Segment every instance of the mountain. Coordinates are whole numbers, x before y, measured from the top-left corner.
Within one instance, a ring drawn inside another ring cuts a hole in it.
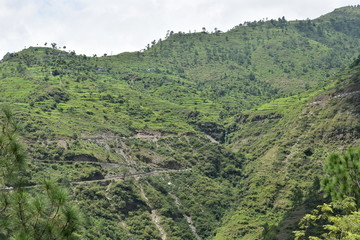
[[[67,187],[84,214],[86,227],[83,236],[90,239],[288,239],[298,220],[318,203],[323,201],[318,184],[322,174],[322,162],[330,152],[359,144],[360,127],[359,123],[360,69],[358,56],[360,52],[360,7],[343,7],[314,20],[288,21],[284,18],[267,21],[245,22],[226,32],[174,33],[170,31],[164,40],[154,41],[142,51],[111,56],[91,57],[44,47],[31,47],[20,52],[7,54],[0,63],[0,103],[11,105],[23,126],[21,135],[30,159],[26,182],[30,190],[44,179],[50,177]]]
[[[274,239],[289,239],[288,235],[295,226],[296,220],[323,200],[320,195],[316,194],[319,190],[319,180],[323,174],[323,162],[329,154],[335,151],[342,151],[353,145],[359,145],[360,129],[359,115],[360,87],[360,66],[358,65],[339,74],[322,89],[317,91],[312,91],[295,96],[275,100],[253,110],[247,111],[239,115],[233,128],[237,129],[232,133],[232,141],[230,145],[235,152],[240,151],[245,154],[247,162],[243,164],[245,176],[242,183],[242,195],[237,211],[226,218],[225,224],[215,239],[237,239],[258,238],[262,229],[258,226],[267,226],[271,228],[272,222],[279,226],[272,232],[266,232],[265,235],[271,233],[275,235]],[[238,231],[234,234],[233,230],[236,225]],[[249,235],[249,229],[254,229]]]

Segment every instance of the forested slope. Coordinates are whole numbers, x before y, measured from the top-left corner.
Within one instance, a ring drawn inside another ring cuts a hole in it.
[[[359,134],[359,70],[358,61],[348,68],[360,51],[359,29],[360,23],[360,8],[347,6],[314,20],[290,21],[284,19],[243,23],[226,32],[174,33],[170,31],[164,40],[154,42],[143,51],[100,57],[89,57],[59,50],[41,47],[31,47],[20,52],[7,54],[0,63],[0,103],[10,105],[23,125],[21,134],[22,142],[26,145],[30,166],[25,180],[30,190],[35,187],[45,178],[51,178],[71,191],[73,198],[83,211],[86,223],[84,238],[93,239],[259,239],[263,236],[277,236],[280,240],[291,236],[292,227],[301,216],[317,202],[322,200],[318,193],[317,178],[322,174],[322,161],[330,151],[358,144]],[[290,228],[283,228],[285,221]]]
[[[319,180],[324,176],[323,167],[324,160],[333,152],[342,151],[354,145],[359,145],[360,129],[360,110],[359,106],[360,98],[360,69],[357,60],[353,67],[336,76],[329,85],[318,91],[312,91],[296,96],[278,99],[264,105],[253,111],[246,111],[237,117],[231,144],[233,150],[245,153],[246,161],[242,172],[245,176],[242,182],[242,198],[237,211],[225,220],[226,224],[218,234],[216,239],[259,238],[262,228],[258,228],[261,224],[265,229],[265,235],[270,238],[276,236],[281,239],[296,228],[296,220],[310,209],[326,200],[318,193],[320,189]],[[232,231],[235,226],[239,228],[236,232]],[[279,228],[272,226],[277,224],[279,224]]]

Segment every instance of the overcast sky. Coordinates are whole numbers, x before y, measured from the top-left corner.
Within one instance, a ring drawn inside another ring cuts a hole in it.
[[[50,43],[54,42],[61,46],[66,46],[68,50],[75,50],[77,54],[83,54],[90,55],[116,54],[127,51],[135,51],[143,49],[149,42],[165,37],[167,30],[188,32],[199,31],[204,27],[211,32],[215,27],[222,31],[226,31],[245,21],[276,18],[284,16],[287,20],[304,19],[308,18],[314,19],[335,9],[343,6],[359,4],[359,1],[351,0],[0,0],[0,59],[8,52],[15,52],[30,46],[43,46],[45,42]]]

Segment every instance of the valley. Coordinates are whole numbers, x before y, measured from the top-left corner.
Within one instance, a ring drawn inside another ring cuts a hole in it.
[[[9,53],[0,61],[0,106],[10,106],[20,124],[18,135],[27,155],[27,167],[19,176],[30,195],[48,179],[68,190],[69,202],[79,207],[84,227],[77,232],[81,239],[154,239],[168,240],[193,239],[293,239],[300,219],[320,204],[331,202],[320,189],[320,182],[325,174],[323,167],[326,159],[332,152],[341,152],[360,144],[360,7],[342,7],[313,20],[288,21],[284,17],[276,20],[248,22],[238,25],[226,32],[175,33],[170,30],[165,38],[148,45],[145,50],[109,56],[91,57],[48,47],[30,47],[15,53]],[[17,187],[6,182],[0,174],[0,187]]]

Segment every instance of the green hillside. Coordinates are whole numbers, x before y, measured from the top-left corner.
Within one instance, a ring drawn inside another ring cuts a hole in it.
[[[319,189],[319,179],[323,176],[322,163],[331,152],[345,150],[350,146],[359,144],[360,129],[359,114],[360,67],[356,66],[336,76],[330,84],[318,91],[312,91],[296,96],[278,99],[259,107],[255,110],[246,111],[236,118],[237,123],[233,126],[232,141],[230,145],[235,152],[239,151],[245,154],[246,162],[243,166],[243,173],[246,177],[242,181],[242,195],[237,211],[225,218],[225,225],[221,229],[215,239],[258,239],[262,233],[269,236],[274,235],[273,239],[286,239],[296,225],[296,221],[308,211],[324,200],[316,193]],[[268,232],[264,233],[264,225],[270,228],[265,228]],[[239,230],[234,232],[234,226]]]
[[[205,30],[197,33],[168,32],[165,39],[152,42],[142,51],[102,57],[89,57],[52,48],[32,47],[16,53],[6,54],[0,64],[0,104],[11,106],[22,125],[21,138],[28,152],[29,168],[24,178],[30,192],[48,177],[69,189],[73,203],[79,205],[84,216],[85,226],[82,236],[88,239],[290,239],[299,219],[324,200],[319,192],[319,180],[323,174],[322,163],[329,153],[359,144],[360,128],[359,116],[360,78],[359,58],[354,61],[360,52],[360,7],[344,7],[313,20],[289,21],[284,18],[267,21],[245,22],[226,32]]]

